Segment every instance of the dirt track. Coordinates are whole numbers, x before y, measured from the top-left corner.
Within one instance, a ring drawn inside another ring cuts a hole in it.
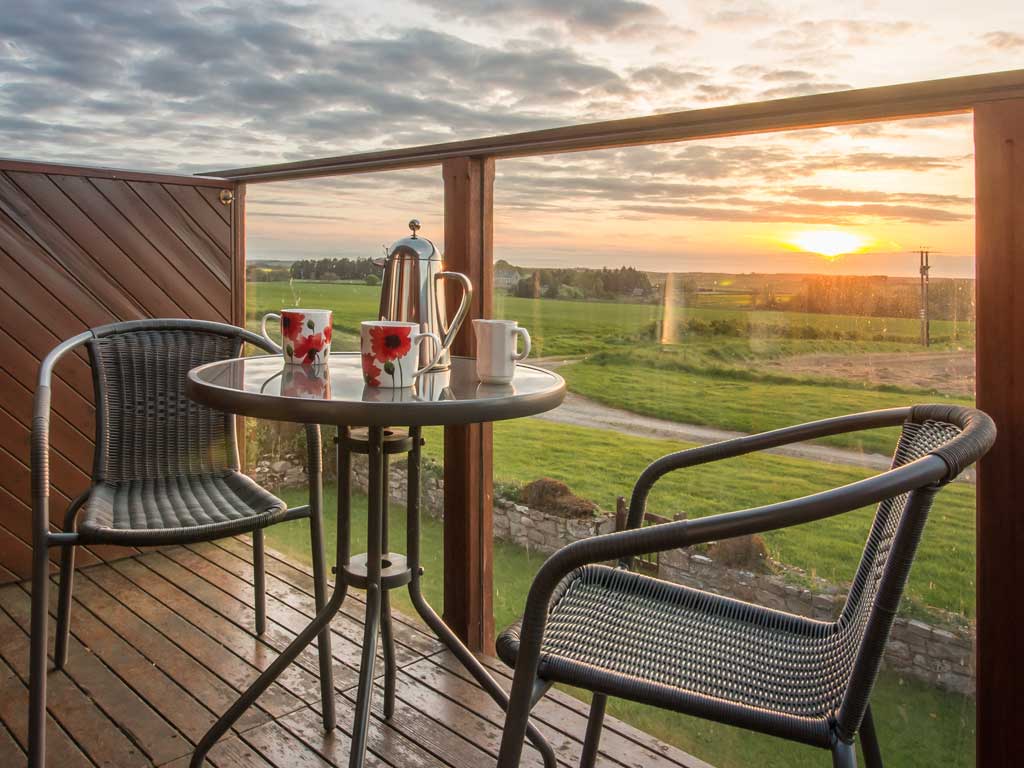
[[[757,366],[760,370],[803,376],[820,376],[826,371],[829,376],[872,385],[890,385],[913,389],[929,389],[953,396],[972,397],[974,390],[974,353],[970,351],[951,352],[891,353],[869,353],[854,355],[822,354],[800,355],[762,363]]]

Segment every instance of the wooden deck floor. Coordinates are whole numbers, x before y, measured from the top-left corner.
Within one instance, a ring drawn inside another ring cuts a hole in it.
[[[272,554],[268,558],[268,630],[262,638],[253,635],[251,548],[243,538],[165,550],[82,570],[76,579],[69,661],[65,672],[50,674],[48,764],[62,768],[85,766],[187,766],[194,744],[223,710],[308,621],[313,612],[312,580],[307,569]],[[483,768],[494,765],[503,714],[420,623],[396,614],[399,671],[397,712],[386,722],[378,709],[371,730],[367,766]],[[311,649],[270,688],[208,756],[218,768],[318,768],[347,765],[363,609],[362,594],[351,595],[333,624],[338,729],[325,735],[318,718],[319,691],[315,650]],[[0,587],[0,766],[26,765],[28,634],[31,595],[27,584]],[[610,717],[602,741],[601,767],[706,768],[704,763]],[[554,691],[535,710],[539,724],[566,767],[577,765],[585,722],[585,704]],[[486,661],[507,687],[507,670],[496,660]],[[538,755],[530,749],[522,765],[541,766]]]

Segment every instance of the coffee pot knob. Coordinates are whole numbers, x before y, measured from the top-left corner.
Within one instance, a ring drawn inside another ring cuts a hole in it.
[[[421,222],[417,219],[413,219],[409,221],[408,226],[412,233],[413,238],[417,237],[417,232],[421,227]]]

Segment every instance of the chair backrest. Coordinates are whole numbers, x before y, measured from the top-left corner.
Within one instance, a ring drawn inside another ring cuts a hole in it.
[[[901,599],[920,538],[935,495],[941,486],[936,484],[884,500],[878,505],[857,572],[836,626],[841,639],[836,673],[847,681],[837,719],[840,735],[848,739],[859,729],[881,661],[887,639]],[[893,468],[903,466],[947,446],[964,431],[955,424],[921,415],[916,408],[914,417],[904,423],[893,461]]]
[[[233,417],[190,400],[185,393],[186,372],[200,364],[240,356],[243,341],[252,335],[231,326],[200,321],[158,320],[121,323],[94,330],[95,336],[88,343],[94,379],[96,406],[96,445],[93,480],[114,482],[213,473],[233,470],[239,467]]]

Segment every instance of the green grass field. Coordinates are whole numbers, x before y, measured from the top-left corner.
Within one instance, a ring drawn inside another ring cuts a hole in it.
[[[527,299],[495,294],[495,316],[515,319],[530,330],[534,343],[534,356],[563,355],[583,355],[633,342],[637,336],[662,323],[662,306],[609,301],[595,302],[544,299]],[[292,306],[333,309],[335,327],[341,334],[341,343],[356,336],[359,322],[376,316],[380,287],[307,281],[247,283],[247,308],[250,327],[265,313]],[[832,332],[855,333],[871,341],[874,337],[915,338],[919,330],[917,320],[800,313],[751,311],[721,308],[675,308],[675,322],[691,318],[707,321],[737,319],[749,323],[752,337],[757,338],[760,330],[783,327],[810,327]],[[959,334],[961,346],[970,344],[973,337],[973,324],[933,320],[932,333],[936,338]]]
[[[882,672],[871,702],[888,766],[942,765],[966,768],[974,765],[974,702],[968,698],[938,691],[891,672]],[[609,702],[609,713],[665,741],[707,760],[719,768],[745,768],[753,764],[766,768],[789,768],[800,765],[826,765],[829,756],[819,750],[615,698]],[[544,557],[509,544],[495,542],[494,605],[496,624],[501,629],[519,617],[531,582]],[[438,610],[443,604],[443,524],[431,518],[424,518],[421,528],[425,595]],[[268,545],[302,562],[309,562],[308,525],[302,520],[268,528]],[[352,552],[365,551],[365,497],[358,496],[353,499]],[[405,520],[403,508],[393,505],[390,511],[390,533],[396,549],[404,550]],[[394,607],[410,616],[416,615],[404,589],[392,592]],[[329,559],[333,561],[336,521],[333,512],[327,512],[326,522]],[[305,491],[288,490],[281,493],[290,504],[305,503]],[[331,489],[325,493],[326,510],[336,509],[336,493]],[[586,701],[586,692],[568,688],[564,689]]]
[[[536,418],[494,424],[494,481],[519,486],[545,475],[564,481],[579,495],[597,502],[604,509],[613,511],[617,495],[628,498],[636,478],[652,460],[690,444],[625,436],[614,432],[551,423]],[[755,455],[676,472],[665,477],[653,488],[648,507],[652,512],[668,516],[683,511],[692,517],[753,507],[813,493],[868,477],[869,470],[774,455]],[[973,617],[975,606],[975,543],[974,486],[958,483],[946,487],[936,500],[912,571],[904,610],[920,615],[934,608]],[[852,580],[865,541],[873,510],[866,509],[808,525],[767,533],[764,537],[773,557],[836,583]],[[441,457],[440,430],[427,430],[426,455],[438,461]]]
[[[571,390],[605,404],[649,416],[687,424],[706,425],[748,433],[760,432],[806,421],[860,411],[903,406],[923,401],[948,401],[972,406],[974,401],[940,396],[884,391],[858,386],[827,385],[811,381],[787,380],[783,377],[739,377],[724,371],[708,373],[668,368],[652,368],[641,365],[602,364],[588,360],[559,368]],[[898,428],[824,438],[821,443],[872,453],[891,454],[898,437]]]

